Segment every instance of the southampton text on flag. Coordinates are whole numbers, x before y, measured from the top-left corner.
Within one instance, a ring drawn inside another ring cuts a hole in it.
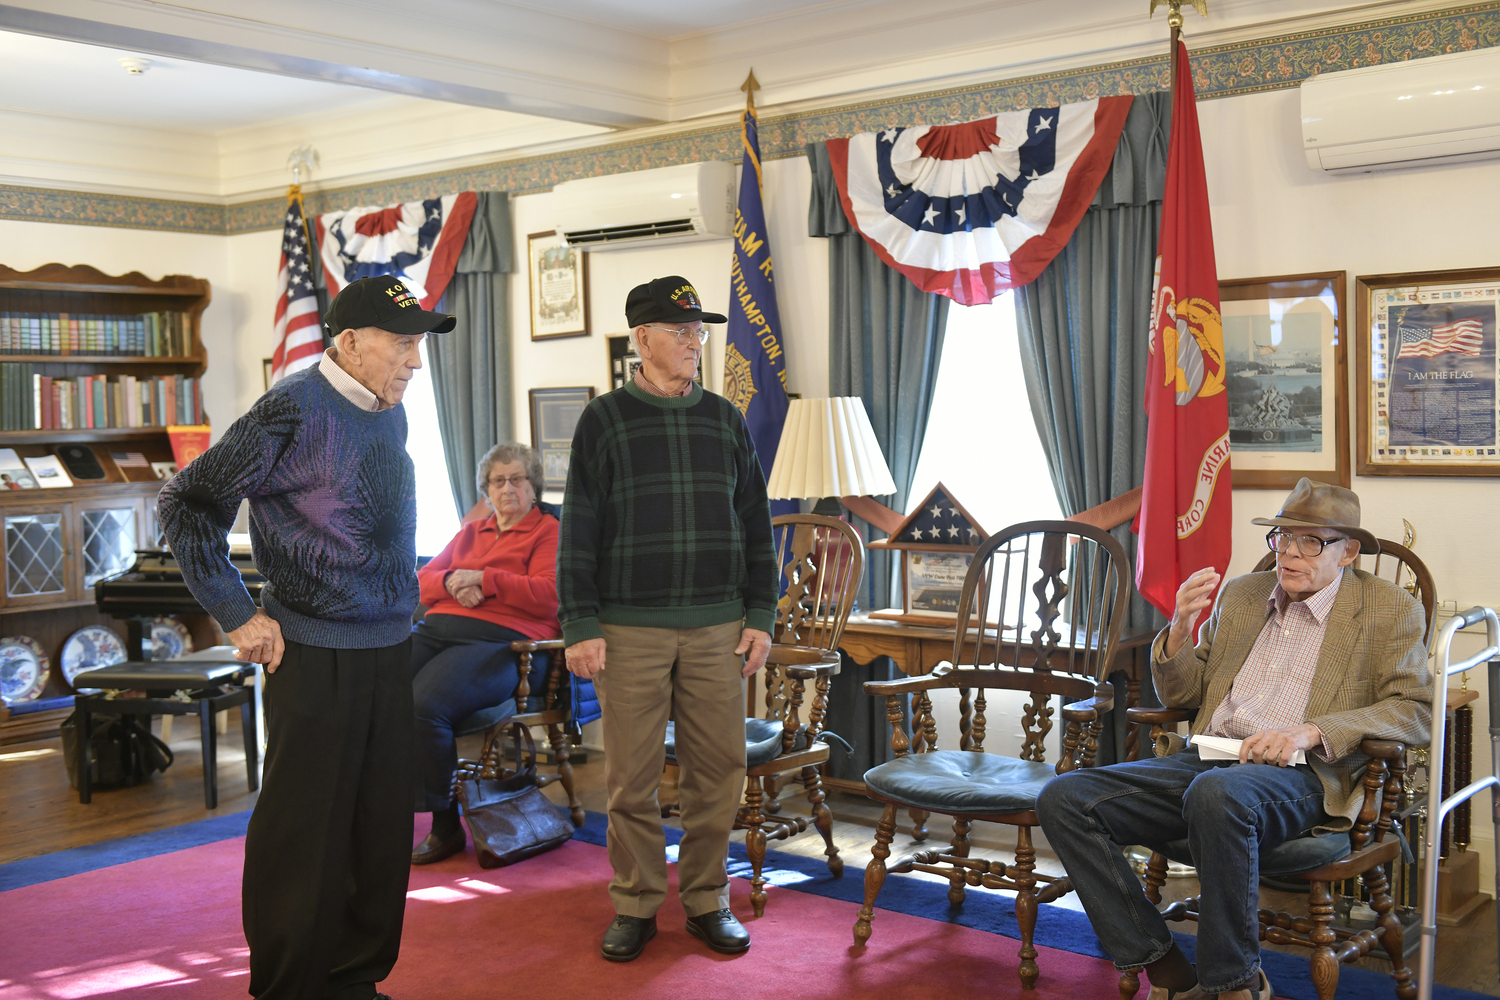
[[[272,381],[316,363],[323,350],[322,333],[311,265],[308,234],[305,224],[300,189],[292,187],[285,216],[277,277],[277,298],[274,314],[274,346],[272,360]]]

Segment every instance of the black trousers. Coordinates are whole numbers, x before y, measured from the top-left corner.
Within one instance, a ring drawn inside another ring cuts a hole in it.
[[[266,678],[264,697],[268,737],[263,786],[248,827],[242,898],[244,931],[250,950],[250,995],[267,1000],[370,1000],[398,957],[413,834],[410,797],[414,779],[410,640],[378,649],[330,649],[289,642],[278,670]]]
[[[520,632],[484,620],[449,614],[430,614],[413,630],[411,662],[415,708],[417,774],[414,807],[415,811],[441,811],[453,804],[452,785],[457,763],[455,727],[478,710],[498,705],[515,695],[519,675],[509,642],[529,638]],[[531,691],[539,691],[542,678],[534,674],[529,678]]]

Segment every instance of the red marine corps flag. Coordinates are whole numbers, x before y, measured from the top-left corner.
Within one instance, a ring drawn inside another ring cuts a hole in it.
[[[1145,394],[1148,428],[1142,503],[1135,527],[1139,537],[1136,573],[1137,588],[1144,597],[1170,618],[1179,586],[1193,571],[1210,566],[1223,576],[1231,554],[1231,483],[1223,337],[1208,198],[1191,72],[1185,46],[1179,42],[1170,146],[1151,316],[1150,353]]]

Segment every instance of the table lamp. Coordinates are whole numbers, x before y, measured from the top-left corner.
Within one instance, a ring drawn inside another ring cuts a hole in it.
[[[768,478],[768,494],[771,499],[819,498],[813,513],[836,517],[842,514],[839,497],[893,494],[897,488],[878,444],[862,400],[857,397],[790,399],[776,456]]]

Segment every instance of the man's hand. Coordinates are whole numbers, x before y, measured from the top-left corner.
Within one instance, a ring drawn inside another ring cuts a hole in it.
[[[1221,577],[1211,566],[1195,572],[1184,581],[1177,592],[1175,609],[1171,620],[1169,633],[1163,648],[1165,658],[1172,658],[1184,645],[1192,642],[1196,624],[1200,616],[1212,603],[1213,595],[1219,584]]]
[[[1264,731],[1247,738],[1242,742],[1239,759],[1241,763],[1250,762],[1288,766],[1294,750],[1310,751],[1322,745],[1323,735],[1317,725],[1303,724],[1295,726]]]
[[[565,648],[566,663],[570,672],[576,676],[591,680],[605,668],[606,641],[602,638],[586,639]]]
[[[451,595],[462,603],[463,599],[460,595],[461,591],[471,588],[480,588],[482,592],[483,582],[483,572],[479,570],[464,569],[450,571],[444,578],[444,586]],[[473,605],[464,605],[472,608]]]
[[[764,631],[746,628],[742,632],[741,639],[735,650],[735,654],[745,656],[745,662],[742,671],[742,676],[748,678],[765,665],[771,643],[771,635]]]
[[[279,624],[262,610],[258,608],[253,617],[242,626],[225,634],[236,649],[236,658],[242,661],[262,664],[268,673],[274,673],[281,662],[285,647]]]

